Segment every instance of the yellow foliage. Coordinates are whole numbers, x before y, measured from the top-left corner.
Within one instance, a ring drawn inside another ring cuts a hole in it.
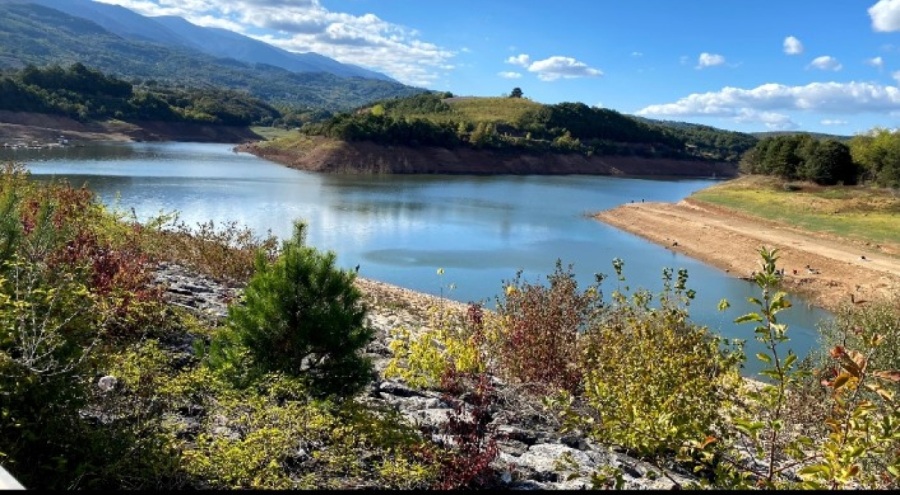
[[[429,325],[414,332],[404,327],[395,328],[391,333],[393,339],[389,345],[394,354],[384,372],[385,377],[398,377],[404,380],[409,386],[419,388],[437,388],[445,372],[450,369],[466,373],[477,373],[485,371],[486,365],[483,349],[477,334],[468,329],[458,314],[439,306],[429,307]]]

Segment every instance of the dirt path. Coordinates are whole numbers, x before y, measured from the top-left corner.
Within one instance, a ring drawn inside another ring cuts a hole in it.
[[[832,311],[852,301],[860,305],[873,298],[900,294],[900,258],[892,247],[869,246],[822,234],[806,232],[773,222],[736,214],[728,210],[703,203],[686,200],[678,203],[630,203],[597,214],[595,218],[723,270],[735,277],[748,278],[752,271],[759,269],[759,247],[764,246],[778,249],[780,257],[779,267],[784,268],[784,283],[787,290],[804,294],[812,304]]]

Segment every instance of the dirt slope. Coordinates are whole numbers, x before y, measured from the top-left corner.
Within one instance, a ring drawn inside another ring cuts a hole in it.
[[[464,148],[451,149],[421,146],[389,146],[366,142],[343,142],[317,137],[307,139],[303,146],[290,149],[279,149],[264,143],[245,144],[238,149],[293,168],[318,172],[349,173],[417,173],[440,174],[578,174],[701,177],[733,177],[737,171],[736,165],[731,163],[624,156],[586,156],[579,154],[529,154],[507,150],[479,150]]]
[[[29,145],[34,142],[41,144],[56,143],[59,137],[63,137],[72,143],[96,141],[169,141],[235,143],[259,140],[260,137],[247,128],[241,127],[198,124],[146,121],[130,123],[120,121],[98,122],[80,122],[64,116],[0,110],[0,146],[4,143],[11,145],[19,143]]]
[[[779,266],[785,269],[784,288],[805,294],[813,305],[832,310],[853,301],[857,303],[881,296],[900,294],[900,258],[894,247],[877,248],[827,235],[801,231],[782,224],[735,214],[729,210],[690,200],[675,203],[630,203],[596,214],[597,219],[714,266],[736,277],[746,277],[759,268],[759,248],[763,245],[780,250]]]

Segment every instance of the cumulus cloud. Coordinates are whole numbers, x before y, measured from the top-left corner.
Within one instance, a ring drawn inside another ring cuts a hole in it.
[[[804,49],[803,45],[799,39],[793,36],[789,36],[784,39],[783,44],[783,49],[785,54],[791,55],[795,55],[803,53]]]
[[[522,74],[517,72],[509,71],[505,71],[498,73],[498,75],[503,78],[510,79],[517,79],[522,77]]]
[[[812,61],[807,68],[813,68],[823,70],[827,70],[838,71],[842,69],[842,66],[836,58],[829,56],[819,56]]]
[[[833,119],[824,119],[820,121],[821,124],[827,126],[840,126],[847,125],[849,122],[845,120]]]
[[[734,121],[738,123],[762,123],[768,130],[790,130],[799,128],[799,125],[792,120],[788,115],[776,112],[760,111],[745,108],[738,111],[734,117]]]
[[[893,79],[897,82],[898,85],[900,85],[900,71],[894,71],[891,75]]]
[[[749,89],[726,87],[718,91],[691,94],[674,102],[647,106],[635,113],[642,116],[672,117],[699,116],[741,119],[746,123],[754,119],[767,125],[789,125],[778,113],[788,111],[810,111],[850,115],[871,112],[885,113],[891,111],[900,111],[900,87],[864,82],[815,82],[801,86],[791,86],[773,83],[765,84]]]
[[[546,59],[533,62],[528,68],[528,71],[537,73],[539,79],[546,81],[553,81],[562,78],[567,79],[585,77],[597,77],[603,75],[602,71],[590,67],[586,64],[570,57],[558,56],[553,56]]]
[[[590,67],[586,64],[570,57],[558,56],[554,56],[541,60],[532,61],[529,55],[525,54],[521,54],[507,58],[506,63],[520,66],[525,68],[530,72],[536,73],[539,79],[543,81],[554,81],[561,78],[568,79],[584,77],[597,77],[603,75],[602,71]]]
[[[696,68],[699,69],[721,65],[725,63],[725,57],[718,54],[713,54],[704,52],[699,55],[698,59],[698,63]]]
[[[358,15],[333,11],[323,6],[320,0],[99,0],[107,3],[120,5],[148,16],[169,15],[179,16],[199,25],[229,29],[292,52],[315,52],[343,62],[362,66],[382,72],[404,83],[419,86],[429,86],[446,72],[454,67],[451,61],[457,54],[453,51],[423,40],[416,30],[386,21],[371,13]],[[270,30],[270,34],[259,34],[263,29]]]
[[[879,0],[877,3],[868,9],[868,13],[871,19],[873,30],[880,32],[891,32],[900,30],[900,0]]]
[[[876,56],[865,61],[866,64],[877,68],[880,70],[883,68],[884,62],[881,56]]]
[[[507,63],[524,67],[528,67],[530,63],[530,59],[529,55],[525,54],[520,54],[516,56],[511,56],[506,60],[506,64]]]

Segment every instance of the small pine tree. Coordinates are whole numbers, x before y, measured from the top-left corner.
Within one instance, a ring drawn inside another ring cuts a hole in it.
[[[315,395],[349,396],[359,391],[371,377],[372,363],[358,353],[373,338],[373,330],[366,325],[367,308],[361,300],[362,294],[354,284],[355,272],[334,268],[335,254],[331,251],[323,253],[305,245],[305,223],[296,222],[292,239],[284,242],[279,258],[270,264],[261,254],[257,259],[255,274],[244,291],[244,305],[234,305],[229,308],[228,323],[231,331],[228,337],[248,350],[255,372],[279,372],[303,378]],[[236,359],[242,354],[226,352],[222,355]]]

